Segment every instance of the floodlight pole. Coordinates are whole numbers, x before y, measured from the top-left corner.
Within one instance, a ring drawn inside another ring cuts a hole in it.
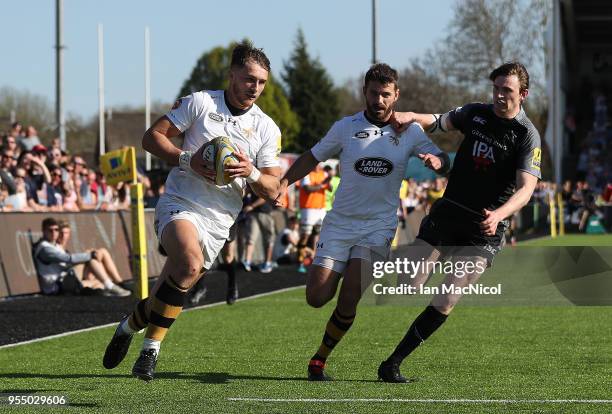
[[[151,120],[151,113],[150,90],[150,41],[149,26],[145,27],[144,37],[145,59],[145,130],[148,130],[150,128]],[[147,151],[145,151],[145,167],[146,171],[151,171],[151,154]]]
[[[100,22],[98,25],[98,86],[99,108],[99,146],[100,156],[106,152],[105,147],[105,114],[104,87],[104,62],[103,39],[103,26]]]
[[[372,0],[372,64],[377,64],[377,0]]]
[[[62,151],[66,151],[66,138],[65,121],[63,95],[63,50],[65,47],[63,44],[63,0],[56,0],[56,44],[55,46],[56,52],[56,121],[60,142],[60,147]]]

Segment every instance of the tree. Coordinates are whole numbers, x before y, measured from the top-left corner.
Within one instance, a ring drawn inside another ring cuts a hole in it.
[[[236,45],[235,41],[226,47],[216,47],[209,51],[202,54],[191,73],[190,77],[185,81],[178,96],[184,96],[196,91],[207,89],[212,90],[225,89],[228,85],[227,75],[230,67],[232,50]],[[283,136],[283,151],[294,150],[295,142],[299,129],[298,116],[292,111],[288,100],[281,86],[270,72],[264,91],[257,101],[258,106],[278,124]]]
[[[489,72],[494,68],[507,61],[516,60],[520,61],[529,69],[533,79],[533,87],[542,87],[544,72],[545,45],[543,33],[546,23],[548,8],[546,0],[463,0],[456,3],[453,15],[445,41],[428,56],[437,55],[435,67],[450,81],[466,88],[488,89],[488,83],[484,82]]]
[[[39,95],[33,94],[27,91],[20,90],[10,87],[2,87],[0,90],[0,118],[9,120],[11,111],[14,111],[17,119],[25,127],[32,124],[38,131],[41,138],[50,138],[55,134],[54,123],[54,113],[47,99]]]
[[[298,29],[295,46],[289,61],[284,64],[284,71],[282,77],[288,89],[289,101],[293,110],[297,113],[301,128],[297,138],[297,150],[303,151],[311,147],[322,138],[339,115],[338,97],[332,81],[319,60],[310,57],[302,30]]]

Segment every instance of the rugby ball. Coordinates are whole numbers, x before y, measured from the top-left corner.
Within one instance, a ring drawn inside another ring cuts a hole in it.
[[[240,162],[234,154],[237,150],[231,142],[229,138],[221,136],[215,138],[209,142],[203,150],[202,156],[206,167],[216,171],[215,184],[221,186],[230,184],[233,180],[224,170],[225,166]]]

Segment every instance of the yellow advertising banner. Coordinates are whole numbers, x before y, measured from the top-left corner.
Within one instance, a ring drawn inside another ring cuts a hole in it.
[[[134,147],[126,147],[121,149],[105,153],[104,155],[100,156],[100,168],[105,177],[108,184],[110,185],[114,185],[120,182],[135,182],[137,174],[136,167],[136,156]]]

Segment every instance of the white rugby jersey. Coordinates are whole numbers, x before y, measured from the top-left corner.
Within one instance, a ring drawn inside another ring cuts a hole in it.
[[[413,123],[401,134],[396,133],[390,125],[379,128],[368,121],[363,112],[338,120],[328,132],[311,150],[316,160],[323,161],[339,155],[341,180],[332,207],[325,220],[347,220],[378,222],[382,226],[394,229],[397,224],[396,212],[399,204],[399,191],[410,157],[429,153],[437,155],[442,152],[426,135],[420,125]]]
[[[280,165],[278,158],[281,146],[281,133],[274,121],[255,105],[242,115],[233,116],[225,103],[224,90],[214,91],[205,90],[180,98],[165,116],[185,135],[183,150],[197,151],[202,145],[219,136],[227,136],[233,144],[240,147],[257,167],[276,167]],[[236,178],[233,183],[225,186],[219,186],[193,172],[174,167],[167,178],[165,194],[193,204],[212,219],[218,219],[224,225],[233,223],[242,207],[243,189],[246,185],[246,179]]]

